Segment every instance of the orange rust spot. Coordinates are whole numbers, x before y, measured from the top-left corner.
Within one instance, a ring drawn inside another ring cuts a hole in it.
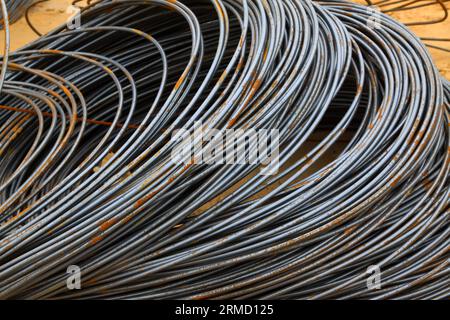
[[[398,177],[394,180],[392,181],[390,185],[392,188],[396,187],[396,184],[397,186],[400,180],[401,180],[401,176]]]
[[[380,109],[378,113],[378,115],[377,119],[380,120],[382,119],[383,115],[383,113],[381,109]]]
[[[108,74],[113,75],[114,73],[113,72],[109,67],[105,66],[103,68]]]
[[[353,232],[356,227],[354,226],[350,227],[346,229],[345,229],[344,233],[347,237],[348,236]]]
[[[181,77],[180,77],[178,81],[176,83],[174,87],[175,90],[178,90],[183,82],[185,77],[183,76]]]
[[[368,126],[368,127],[370,130],[374,128],[374,124],[372,123],[371,122]]]
[[[302,181],[302,182],[298,184],[298,187],[302,187],[308,185],[309,183],[309,181],[305,180],[306,181]]]
[[[99,166],[94,167],[93,171],[96,172],[100,171],[100,169],[106,165],[114,155],[114,153],[113,152],[109,152],[101,162]]]
[[[223,18],[225,15],[222,9],[222,8],[218,2],[216,1],[218,9],[219,16]]]
[[[314,161],[313,158],[307,157],[305,157],[306,165],[309,165],[313,164]]]
[[[103,236],[99,235],[100,236],[96,236],[91,239],[90,242],[91,245],[94,245],[99,242],[103,239]]]
[[[155,196],[156,192],[154,191],[152,192],[138,200],[137,201],[134,206],[136,209],[140,207],[148,201]]]
[[[267,59],[268,52],[268,48],[266,47],[263,54],[263,60],[266,61]]]
[[[327,169],[326,169],[318,175],[321,177],[322,178],[328,174],[331,170],[331,168]]]
[[[224,82],[225,79],[227,75],[227,73],[228,72],[224,71],[221,76],[219,80],[220,83]]]
[[[252,87],[252,90],[256,90],[255,91],[261,86],[262,82],[262,80],[258,78],[257,81],[256,79]]]
[[[418,144],[419,144],[420,140],[422,139],[424,135],[424,131],[419,131],[419,133],[417,135],[417,139],[415,143]]]
[[[411,134],[410,134],[407,139],[406,143],[408,144],[406,145],[411,145],[414,139],[414,136]]]
[[[231,119],[228,125],[229,127],[233,126],[236,122],[237,121],[237,117],[236,117],[232,119]]]
[[[363,88],[362,85],[358,85],[357,88],[357,94],[360,94],[361,93]]]
[[[6,223],[7,224],[8,224],[16,220],[28,211],[32,207],[28,207],[18,213],[17,215],[9,219]]]
[[[71,93],[69,89],[64,86],[62,86],[62,89],[64,93],[68,96],[71,96]]]
[[[280,81],[276,80],[271,84],[271,88],[272,90],[277,88],[277,87],[279,83],[279,82]]]
[[[14,127],[13,129],[12,127],[12,132],[17,133],[21,133],[23,130],[23,128],[21,127]]]
[[[44,49],[39,51],[41,51],[41,52],[45,53],[60,54],[64,52],[60,50],[50,49]]]
[[[112,218],[108,220],[101,224],[100,224],[99,228],[101,231],[105,231],[111,227],[118,222],[117,221],[115,218]]]
[[[427,178],[425,180],[424,178],[423,184],[423,188],[424,186],[425,190],[429,191],[430,190],[432,185],[432,181]]]
[[[121,221],[121,223],[125,224],[127,223],[133,218],[134,214],[128,214],[128,215],[124,217]]]
[[[132,29],[133,32],[141,36],[144,34],[141,30],[136,29]]]

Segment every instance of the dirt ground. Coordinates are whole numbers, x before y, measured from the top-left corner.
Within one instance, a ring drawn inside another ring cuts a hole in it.
[[[30,19],[35,27],[43,34],[66,22],[71,13],[68,9],[73,0],[50,0],[46,2],[38,4],[30,10]],[[441,18],[444,14],[442,8],[437,4],[412,10],[395,12],[392,15],[399,20],[405,23],[417,21],[431,21]],[[29,27],[24,17],[11,26],[11,50],[15,50],[23,46],[38,37]],[[443,38],[450,38],[450,17],[445,21],[440,23],[421,26],[411,26],[411,29],[419,36]],[[430,51],[438,67],[443,75],[450,80],[450,53],[448,52],[430,48]],[[450,42],[429,42],[429,43],[450,49]],[[0,41],[0,46],[3,46],[3,30]],[[365,0],[355,0],[356,2],[365,3]],[[445,5],[450,9],[450,2],[446,2]],[[431,0],[423,0],[422,3],[429,3]],[[388,7],[382,7],[382,9],[390,9],[389,5]]]

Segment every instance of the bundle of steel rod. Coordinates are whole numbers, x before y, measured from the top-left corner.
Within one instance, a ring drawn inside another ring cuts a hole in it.
[[[95,2],[82,10],[80,29],[62,26],[16,52],[3,56],[0,110],[0,297],[36,299],[89,298],[128,299],[210,299],[223,298],[290,299],[303,298],[438,299],[450,296],[449,258],[450,166],[450,83],[440,76],[424,44],[402,24],[381,13],[380,25],[374,26],[366,6],[345,1],[247,0],[117,0]],[[199,121],[205,127],[223,131],[231,129],[270,129],[279,131],[279,170],[261,175],[261,164],[214,164],[173,161],[174,132],[182,128],[192,133]],[[67,280],[70,265],[81,269],[81,290],[69,290]],[[380,286],[369,286],[369,270],[379,270]],[[335,156],[324,164],[322,160],[331,153]]]

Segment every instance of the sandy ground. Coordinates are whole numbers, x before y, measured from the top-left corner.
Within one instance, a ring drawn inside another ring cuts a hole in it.
[[[30,10],[30,18],[34,25],[41,33],[45,33],[66,22],[71,13],[67,9],[73,0],[50,0],[47,2],[39,4]],[[413,21],[430,21],[438,19],[443,16],[443,9],[438,5],[433,5],[418,9],[393,13],[392,15],[399,20],[405,23]],[[11,26],[11,50],[15,50],[23,46],[38,37],[28,26],[24,18],[22,18]],[[411,26],[411,29],[419,36],[443,38],[450,38],[450,17],[446,21],[436,24],[421,26]],[[443,75],[450,80],[450,53],[430,48],[430,51],[438,67]],[[450,42],[430,42],[434,44],[450,49]],[[3,30],[0,42],[0,46],[3,47]],[[450,9],[450,1],[444,4]],[[365,3],[365,0],[355,0],[356,2]],[[422,3],[427,3],[431,0],[423,0]],[[389,7],[384,7],[381,9],[389,9]]]
[[[51,0],[44,3],[38,4],[30,10],[29,16],[31,21],[38,31],[44,34],[58,26],[66,22],[70,14],[66,12],[68,7],[72,2],[74,0]],[[23,16],[20,20],[10,26],[11,36],[11,50],[15,50],[34,40],[39,37],[29,27],[24,17]],[[0,44],[3,51],[4,36],[4,32],[2,29],[1,34]]]

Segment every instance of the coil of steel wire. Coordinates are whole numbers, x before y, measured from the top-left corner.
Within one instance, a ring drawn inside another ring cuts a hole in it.
[[[90,298],[127,299],[210,299],[224,298],[289,299],[354,298],[387,299],[441,299],[450,297],[449,256],[450,83],[440,76],[424,44],[403,25],[382,13],[379,27],[370,26],[371,17],[365,6],[345,1],[247,0],[117,0],[95,2],[82,10],[80,28],[71,30],[64,25],[20,50],[3,55],[0,110],[0,297],[33,299]],[[279,129],[279,172],[271,175],[257,174],[258,165],[235,165],[179,164],[171,161],[172,133],[181,127],[193,132],[196,121],[221,130],[232,128]],[[73,264],[81,269],[82,289],[70,291],[66,286],[67,268]],[[381,289],[367,286],[367,269],[376,265],[381,272]],[[321,160],[338,145],[332,161],[320,166]]]

